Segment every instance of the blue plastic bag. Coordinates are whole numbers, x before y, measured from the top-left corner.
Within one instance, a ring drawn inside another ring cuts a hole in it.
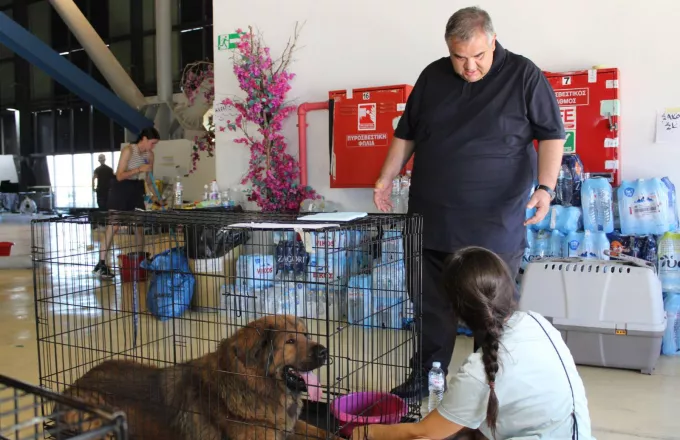
[[[151,273],[151,279],[147,294],[147,305],[149,312],[155,316],[162,322],[174,317],[181,316],[190,306],[195,286],[195,279],[190,269],[188,261],[183,248],[173,248],[157,255],[149,262],[143,262],[142,267]]]

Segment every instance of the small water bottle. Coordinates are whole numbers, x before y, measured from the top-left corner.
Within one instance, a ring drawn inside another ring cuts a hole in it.
[[[392,207],[392,213],[402,213],[403,211],[402,200],[400,196],[401,192],[401,180],[398,176],[393,180],[392,184],[391,201],[393,206]]]
[[[429,397],[428,406],[428,411],[431,412],[437,408],[443,397],[445,389],[445,376],[440,362],[433,362],[432,367],[429,373],[428,378]]]
[[[561,205],[567,207],[572,206],[572,199],[574,192],[574,183],[572,174],[570,169],[567,164],[563,164],[560,169],[558,177],[557,186],[557,202]]]
[[[209,191],[207,183],[206,185],[204,185],[203,201],[207,201],[209,198]]]
[[[400,189],[400,195],[402,202],[404,213],[408,212],[409,193],[410,189],[411,181],[411,171],[407,171],[405,175],[401,178]]]
[[[210,191],[209,198],[210,200],[214,200],[219,202],[221,198],[218,185],[216,181],[217,180],[213,180],[210,185]]]
[[[183,188],[182,183],[178,180],[175,185],[174,198],[174,206],[178,208],[180,208],[183,204]]]

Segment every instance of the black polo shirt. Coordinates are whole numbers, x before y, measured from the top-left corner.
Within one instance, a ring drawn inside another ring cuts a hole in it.
[[[482,246],[499,253],[514,253],[524,248],[526,243],[525,208],[536,171],[536,153],[532,140],[565,139],[565,134],[559,108],[552,88],[539,68],[526,58],[506,50],[497,42],[490,71],[480,81],[469,83],[455,73],[449,57],[439,59],[425,68],[417,80],[395,132],[395,137],[415,141],[414,164],[408,210],[424,215],[424,248],[449,252],[468,245]]]

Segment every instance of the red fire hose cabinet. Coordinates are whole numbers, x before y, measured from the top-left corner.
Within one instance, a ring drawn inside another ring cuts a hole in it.
[[[397,124],[404,111],[407,99],[413,87],[409,85],[390,86],[332,91],[329,94],[330,133],[330,188],[372,188],[378,178]],[[403,171],[411,169],[411,162],[408,163]]]

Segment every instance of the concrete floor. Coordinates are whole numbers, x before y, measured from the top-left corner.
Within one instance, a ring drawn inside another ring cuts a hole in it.
[[[661,358],[653,375],[643,375],[637,372],[585,367],[579,368],[587,389],[594,434],[599,440],[618,439],[680,439],[680,393],[680,358]],[[33,273],[29,270],[0,270],[0,373],[18,379],[32,383],[39,382],[35,313]],[[38,280],[39,286],[53,290],[61,286],[70,291],[79,290],[86,293],[77,294],[60,310],[51,309],[55,323],[68,333],[67,328],[87,329],[89,320],[97,319],[84,312],[92,302],[109,303],[106,307],[113,323],[115,314],[124,311],[128,295],[125,286],[113,284],[108,287],[111,293],[106,301],[99,293],[96,299],[92,299],[94,289],[106,289],[89,272],[92,267],[71,265],[69,271],[62,271],[57,280],[53,276],[49,283],[42,279]],[[348,333],[347,340],[338,343],[336,348],[356,353],[358,346],[352,342],[362,338],[362,345],[373,351],[378,346],[392,346],[400,342],[396,332],[376,331],[367,343],[365,336]],[[209,320],[196,313],[185,331],[198,332],[206,339],[220,338],[227,322],[214,313]],[[472,349],[470,338],[460,338],[455,351],[452,367],[458,366]],[[79,239],[66,239],[71,243],[76,240],[88,251],[96,250],[98,244],[89,234],[73,229],[70,235]],[[159,339],[167,329],[166,325],[145,323],[143,318],[140,328],[147,332],[141,338]],[[54,244],[69,234],[53,230],[44,241]],[[210,347],[198,347],[194,344],[183,357],[190,358]],[[68,362],[76,366],[73,360],[67,362],[67,357],[74,357],[73,353],[58,356],[63,364],[59,367],[62,372]],[[381,377],[381,387],[396,383],[396,377]],[[129,328],[124,325],[114,332],[129,339]],[[379,372],[366,372],[369,377],[380,377]],[[0,226],[0,241],[4,241],[3,230]],[[364,376],[360,383],[373,380]],[[79,369],[86,363],[81,359]],[[51,329],[52,335],[59,332],[55,329]],[[158,357],[158,349],[154,348],[154,354]],[[65,249],[63,242],[58,247]],[[44,357],[46,348],[42,347]],[[14,228],[12,234],[18,233]]]

